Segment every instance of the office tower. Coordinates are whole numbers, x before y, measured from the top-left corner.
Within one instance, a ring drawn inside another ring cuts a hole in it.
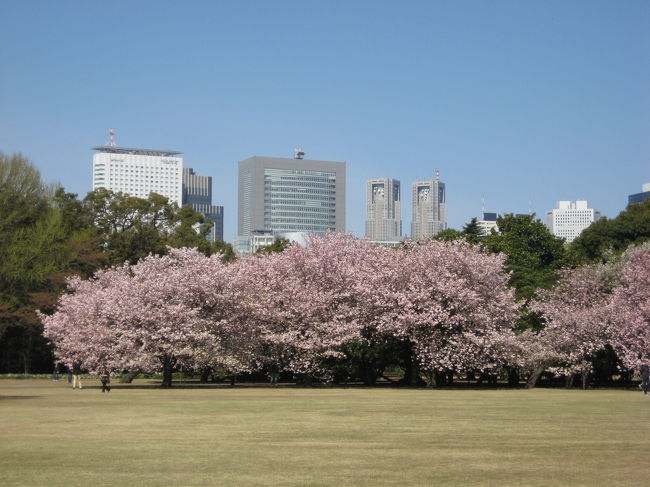
[[[206,236],[209,241],[223,240],[223,206],[212,205],[212,177],[197,175],[192,168],[183,168],[183,187],[182,202],[184,206],[189,206],[199,213],[213,222],[213,226],[211,232]]]
[[[119,147],[114,145],[108,145],[91,148],[98,152],[93,155],[93,189],[104,188],[142,198],[147,198],[152,191],[167,198],[172,202],[182,205],[182,187],[183,159],[179,156],[180,152],[159,150],[128,148]]]
[[[417,181],[412,184],[412,213],[411,236],[412,240],[416,241],[432,237],[436,235],[446,228],[446,199],[445,184],[440,181],[438,171],[436,171],[436,177],[430,180],[424,181]]]
[[[547,212],[547,221],[546,225],[551,233],[558,237],[564,238],[568,242],[572,242],[582,231],[600,218],[600,213],[594,209],[590,208],[588,202],[583,200],[579,200],[575,202],[567,201],[558,201],[558,208],[551,210]]]
[[[400,242],[402,234],[401,209],[401,194],[400,181],[389,178],[382,178],[380,179],[372,179],[367,181],[367,205],[365,231],[366,238],[378,242]]]
[[[482,219],[477,221],[478,224],[481,230],[482,234],[486,236],[491,234],[492,230],[498,231],[497,221],[497,213],[493,212],[482,212]]]
[[[650,198],[650,183],[642,184],[642,192],[634,194],[628,196],[628,205],[635,203],[640,203]]]
[[[255,232],[260,233],[269,232],[274,235],[281,235],[290,232],[298,232],[320,234],[330,231],[345,231],[345,163],[304,159],[304,152],[297,149],[295,158],[253,157],[239,162],[238,229],[238,251],[245,253],[250,244],[250,238]]]

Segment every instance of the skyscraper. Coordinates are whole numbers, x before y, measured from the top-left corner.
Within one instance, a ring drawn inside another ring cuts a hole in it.
[[[214,223],[211,231],[207,238],[212,241],[219,240],[223,240],[223,206],[212,205],[212,176],[203,176],[195,174],[192,168],[183,168],[183,187],[182,202],[184,206],[189,206],[209,219]]]
[[[446,228],[446,199],[445,184],[440,181],[437,173],[435,178],[425,181],[417,181],[412,184],[412,213],[411,238],[415,241],[433,237]]]
[[[142,198],[147,198],[152,191],[166,197],[171,201],[182,206],[182,185],[183,159],[179,156],[180,152],[148,149],[125,148],[112,145],[93,147],[96,152],[93,156],[93,189],[104,188]]]
[[[253,157],[239,162],[238,245],[241,252],[246,246],[246,241],[255,232],[270,232],[276,235],[292,232],[300,232],[322,234],[328,231],[345,231],[345,163],[304,159],[304,152],[297,150],[295,158]]]
[[[367,181],[367,198],[365,232],[366,237],[373,241],[380,242],[397,242],[401,240],[402,233],[401,210],[401,192],[400,181],[390,178],[381,178],[379,179],[372,179]]]
[[[558,201],[558,208],[551,210],[547,212],[547,221],[546,225],[551,233],[558,237],[564,238],[568,242],[572,242],[582,231],[600,218],[600,213],[589,206],[588,202],[583,200],[579,200],[575,202],[567,201]]]

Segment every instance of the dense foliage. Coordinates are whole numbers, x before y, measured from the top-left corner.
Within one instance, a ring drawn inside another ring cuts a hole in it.
[[[50,346],[43,337],[41,324],[35,312],[38,308],[47,313],[52,312],[60,293],[64,290],[66,277],[74,274],[86,279],[99,269],[116,264],[133,263],[150,254],[163,255],[169,247],[196,247],[207,255],[220,251],[229,260],[235,259],[232,248],[223,242],[209,243],[201,234],[209,230],[203,217],[189,208],[178,208],[159,195],[151,194],[146,200],[104,190],[91,191],[83,200],[59,187],[45,185],[35,167],[24,156],[0,154],[0,372],[46,372],[52,370],[54,358]]]

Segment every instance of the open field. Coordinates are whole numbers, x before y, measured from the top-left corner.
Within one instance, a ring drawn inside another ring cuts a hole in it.
[[[87,381],[84,390],[71,390],[66,382],[53,383],[46,380],[1,380],[0,385],[0,485],[37,487],[168,486],[547,486],[642,486],[650,483],[650,399],[635,391],[587,390],[452,390],[231,387],[162,390],[124,387],[102,395],[95,381]]]

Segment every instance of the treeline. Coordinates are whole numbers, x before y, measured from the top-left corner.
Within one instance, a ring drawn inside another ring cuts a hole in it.
[[[461,375],[494,378],[508,374],[516,383],[520,374],[532,388],[544,371],[570,380],[579,375],[586,388],[593,355],[609,346],[619,356],[621,370],[634,371],[649,355],[650,244],[629,249],[621,257],[604,264],[564,270],[556,287],[542,291],[527,304],[530,313],[538,313],[545,324],[541,330],[520,330],[517,319],[523,306],[508,283],[512,276],[504,268],[504,253],[490,253],[466,240],[409,242],[399,249],[386,248],[341,233],[309,238],[306,247],[292,244],[279,253],[257,254],[227,264],[219,254],[208,257],[194,249],[173,249],[165,256],[148,256],[134,265],[118,266],[96,273],[92,280],[74,279],[53,315],[42,315],[46,336],[55,343],[58,358],[68,366],[77,361],[93,372],[107,367],[115,371],[163,372],[163,386],[170,386],[173,370],[219,371],[233,377],[245,373],[290,373],[300,382],[361,380],[372,385],[389,365],[403,367],[405,383],[416,384],[423,378],[430,387],[445,384]]]
[[[134,263],[148,254],[164,255],[170,247],[195,247],[207,255],[220,251],[228,259],[234,259],[232,248],[223,242],[211,243],[203,238],[212,223],[190,208],[179,208],[160,195],[152,194],[147,200],[99,189],[89,193],[82,199],[58,186],[44,183],[38,170],[21,154],[7,155],[0,152],[0,373],[43,373],[52,371],[54,360],[52,347],[42,334],[42,326],[34,311],[53,312],[59,295],[64,291],[66,279],[73,274],[87,279],[100,269],[127,262]]]
[[[196,370],[240,373],[286,371],[301,379],[376,381],[388,369],[403,369],[405,384],[423,380],[442,385],[460,374],[492,381],[496,373],[516,382],[522,377],[534,379],[543,373],[604,383],[633,367],[632,351],[622,359],[607,318],[600,306],[610,305],[616,290],[624,287],[628,267],[643,264],[628,247],[650,239],[650,202],[634,205],[616,218],[593,225],[570,246],[552,235],[535,216],[506,215],[498,219],[499,232],[482,237],[475,221],[469,222],[462,231],[446,230],[434,242],[397,249],[378,249],[361,242],[344,244],[342,254],[334,252],[315,267],[335,273],[320,281],[306,274],[307,267],[294,268],[305,253],[315,259],[313,249],[298,249],[280,241],[257,257],[229,264],[235,257],[227,244],[212,245],[195,232],[203,220],[188,208],[177,209],[155,194],[146,201],[104,191],[90,193],[83,199],[43,184],[37,171],[20,156],[2,156],[3,171],[17,164],[33,185],[15,184],[16,178],[2,176],[2,197],[13,204],[0,208],[1,248],[0,344],[2,372],[48,372],[55,359],[34,309],[51,316],[69,275],[81,277],[71,285],[72,296],[106,278],[101,272],[94,281],[85,280],[98,270],[128,262],[127,266],[109,272],[131,276],[120,285],[133,287],[132,275],[160,260],[140,261],[145,255],[166,256],[168,265],[179,257],[168,248],[194,247],[210,263],[203,273],[214,277],[207,283],[197,268],[185,277],[185,288],[175,290],[156,306],[147,307],[157,283],[127,295],[139,297],[129,307],[149,309],[161,327],[169,316],[177,316],[167,331],[185,329],[194,317],[208,327],[196,336],[214,347],[200,354],[152,353],[131,363],[115,362],[107,355],[86,356],[83,347],[61,358],[83,354],[89,368],[98,361],[110,361],[114,368],[140,370],[170,370],[182,366]],[[575,286],[571,279],[590,282],[586,296],[598,296],[590,305],[589,323],[603,323],[599,337],[590,336],[589,344],[572,342],[570,330],[580,316],[580,296],[573,298],[576,310],[559,307]],[[351,290],[360,288],[358,282],[371,282],[387,296],[404,289],[419,289],[419,298],[408,294],[380,308],[367,306],[381,299],[367,290],[353,297]],[[468,270],[472,265],[499,279],[483,289],[485,302],[475,301],[470,320],[461,301],[476,291],[468,283],[488,282]],[[365,259],[376,264],[374,269],[359,256],[349,266],[369,271],[362,275],[340,267],[358,244],[364,246]],[[506,307],[492,315],[484,313],[491,306],[487,287],[497,294],[513,293],[512,301],[494,300]],[[185,315],[176,315],[162,305],[182,298],[196,305]],[[386,268],[410,276],[411,282],[384,275]],[[309,346],[322,352],[306,358],[295,350]],[[396,255],[412,259],[416,253],[424,261],[394,264]],[[81,327],[74,319],[54,342]],[[430,333],[455,328],[460,335],[440,335],[436,342]],[[124,315],[121,322],[150,323],[147,318]],[[459,344],[470,341],[474,354],[473,363]],[[448,339],[457,344],[457,352],[434,344]],[[9,223],[21,207],[31,209],[13,224]],[[347,275],[349,280],[336,292],[330,286]],[[440,319],[446,313],[463,319],[461,324]],[[280,273],[269,263],[278,261],[289,267]],[[147,331],[163,345],[165,333]],[[115,315],[95,317],[98,323],[109,323]],[[123,344],[113,349],[115,357],[124,356]],[[499,265],[484,267],[490,258],[499,258]],[[381,285],[391,281],[395,289],[386,291]],[[449,270],[447,262],[454,261],[461,267]],[[211,265],[225,272],[217,278]],[[213,295],[211,304],[197,304]],[[251,335],[241,341],[243,329]],[[308,304],[299,306],[298,295]],[[322,300],[316,306],[310,296]],[[106,311],[112,301],[107,296]]]

